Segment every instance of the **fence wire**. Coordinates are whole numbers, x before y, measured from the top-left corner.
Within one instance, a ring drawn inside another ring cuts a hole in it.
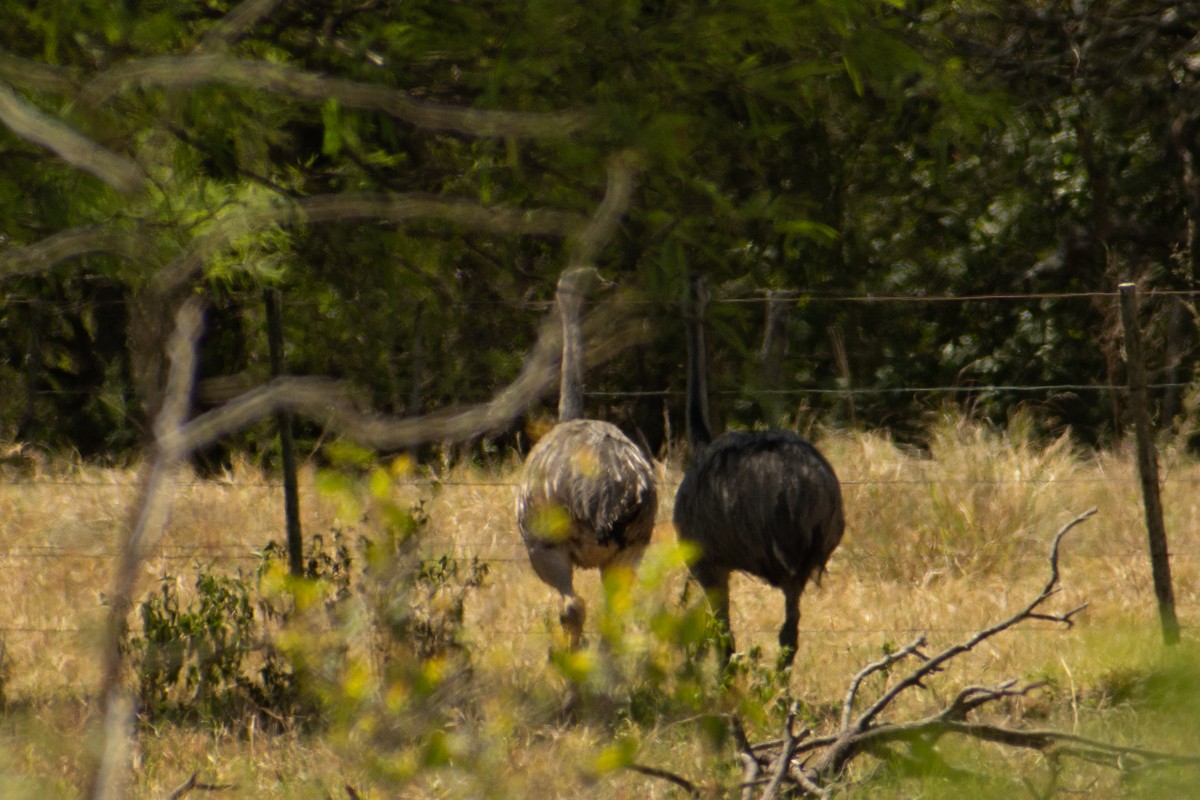
[[[782,289],[767,295],[714,298],[712,304],[765,305],[782,299],[840,304],[1042,303],[1049,301],[1119,301],[1117,291],[1063,292],[950,295],[841,294]],[[779,395],[880,396],[902,394],[951,394],[1087,392],[1103,393],[1126,392],[1127,386],[1094,382],[1090,383],[930,385],[926,386],[765,389],[760,394]],[[937,485],[968,486],[1083,484],[1137,486],[1140,480],[1133,475],[1077,477],[957,478],[950,477],[844,480],[844,487],[866,487]],[[5,571],[27,569],[38,562],[110,561],[121,555],[114,549],[51,545],[14,545],[0,548],[0,580]],[[247,547],[161,544],[147,558],[152,561],[254,563],[263,555]],[[97,480],[70,477],[33,479],[0,475],[0,491],[26,491],[40,487],[64,487],[132,491],[137,480]],[[510,555],[499,555],[494,540],[454,541],[451,554],[488,564],[525,566],[527,561],[514,532]],[[946,635],[974,634],[977,629],[949,627],[900,628],[831,626],[801,630],[812,636],[911,635],[924,632]],[[460,487],[512,492],[517,481],[430,478],[403,482],[398,486],[423,489]],[[95,633],[93,628],[65,625],[0,625],[0,636],[78,637]],[[75,300],[55,304],[40,299],[9,296],[0,301],[0,306],[36,305],[77,313],[122,302]],[[545,312],[553,308],[552,300],[463,301],[464,306]],[[685,393],[677,389],[652,389],[636,391],[589,391],[586,395],[596,398],[679,398]],[[1062,562],[1067,569],[1074,559],[1127,561],[1147,558],[1143,550],[1063,555]],[[834,558],[851,563],[877,563],[889,560],[887,553],[842,551]],[[1140,293],[1144,302],[1162,298],[1200,298],[1200,290],[1153,290]],[[40,388],[32,392],[36,395],[91,395],[91,389]],[[281,481],[237,482],[238,488],[253,488],[282,493]],[[1062,635],[1057,627],[1022,626],[1012,632],[1027,635]],[[233,486],[219,481],[186,480],[175,482],[181,488]],[[488,631],[489,635],[549,636],[546,632],[513,629]],[[1167,476],[1161,480],[1163,485],[1195,486],[1200,479]],[[1150,390],[1187,389],[1190,382],[1164,382],[1147,385]],[[1195,561],[1200,552],[1183,549],[1169,554],[1172,560]],[[288,308],[317,308],[315,302],[291,299]],[[649,299],[632,302],[661,309],[663,302]],[[262,299],[258,294],[244,298],[247,306],[257,306]],[[1044,563],[1043,555],[1029,553],[1027,563]],[[717,396],[739,396],[739,391],[715,391]],[[1192,632],[1200,628],[1184,624],[1181,629]],[[672,489],[678,484],[670,481],[664,488]],[[276,535],[282,539],[282,523]],[[755,634],[775,633],[764,629]]]

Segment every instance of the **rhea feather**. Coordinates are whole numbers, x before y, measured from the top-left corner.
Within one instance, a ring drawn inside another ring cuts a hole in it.
[[[602,421],[582,419],[583,346],[580,320],[584,295],[600,281],[592,268],[572,268],[559,281],[556,300],[562,323],[563,343],[558,424],[533,447],[526,460],[516,500],[516,519],[533,569],[540,579],[559,593],[562,599],[561,621],[572,648],[580,645],[587,608],[574,589],[575,568],[599,568],[603,574],[618,566],[636,567],[650,539],[658,506],[653,467],[638,447],[614,425]]]
[[[704,588],[724,636],[723,656],[727,663],[734,649],[729,606],[729,577],[734,570],[757,577],[782,590],[785,598],[785,619],[779,633],[782,663],[791,665],[798,642],[799,600],[810,578],[819,577],[843,536],[844,520],[840,483],[831,465],[815,446],[794,432],[781,430],[727,432],[713,440],[708,423],[707,370],[702,321],[707,294],[702,280],[692,281],[688,319],[688,367],[687,424],[693,459],[677,492],[673,518],[680,540],[694,544],[699,552],[689,567],[694,578]]]

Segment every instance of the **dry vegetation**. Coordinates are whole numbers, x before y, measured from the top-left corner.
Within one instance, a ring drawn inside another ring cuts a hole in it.
[[[782,698],[796,698],[814,731],[831,723],[852,674],[884,652],[928,630],[931,650],[962,639],[1027,602],[1044,584],[1049,540],[1062,523],[1093,505],[1100,512],[1063,543],[1061,610],[1088,603],[1075,629],[1028,623],[967,654],[892,712],[919,715],[969,684],[995,684],[1007,678],[1047,682],[1041,691],[997,706],[992,715],[1009,724],[1048,727],[1178,752],[1200,750],[1194,715],[1200,705],[1200,658],[1194,645],[1200,571],[1196,553],[1200,466],[1175,449],[1163,453],[1165,503],[1183,645],[1168,653],[1160,645],[1136,476],[1130,454],[1083,452],[1068,441],[1034,442],[1019,420],[1002,433],[949,417],[931,428],[928,450],[903,449],[879,434],[827,434],[818,439],[846,486],[847,536],[821,586],[810,589],[802,604],[801,646],[788,687],[769,678],[782,611],[779,594],[749,580],[734,582],[733,621],[742,649],[762,648],[742,677],[743,701],[754,698],[768,713],[747,719],[757,739],[776,737]],[[512,521],[516,459],[490,470],[455,468],[393,487],[403,505],[423,499],[430,521],[422,536],[425,553],[477,556],[491,567],[486,586],[470,594],[465,625],[472,660],[472,710],[456,722],[488,745],[472,754],[473,771],[431,768],[406,785],[410,796],[680,796],[671,783],[628,771],[603,772],[603,752],[614,741],[636,741],[638,763],[661,766],[703,785],[734,785],[739,770],[728,742],[714,748],[702,722],[663,703],[647,717],[624,695],[595,704],[575,726],[557,723],[552,703],[564,680],[546,656],[555,641],[557,605],[529,570]],[[137,472],[30,461],[14,467],[0,487],[0,601],[9,611],[3,624],[5,709],[0,760],[0,796],[9,797],[76,796],[84,774],[93,691],[99,679],[94,652],[113,564]],[[236,722],[227,727],[156,724],[143,730],[133,789],[135,797],[164,797],[197,770],[207,782],[231,785],[212,797],[307,798],[389,796],[363,759],[353,730],[331,735],[271,732]],[[283,531],[280,489],[242,466],[220,480],[181,479],[166,537],[146,564],[143,590],[174,579],[186,594],[198,563],[251,575],[258,549]],[[1042,757],[981,744],[946,742],[948,761],[988,776],[973,792],[1020,797],[1026,779],[1040,786],[1046,767]],[[946,774],[910,777],[857,761],[847,796],[962,796],[961,778]],[[305,535],[359,534],[368,524],[341,516],[336,502],[314,490],[312,473],[301,478]],[[666,577],[635,588],[632,614],[697,602],[678,568],[666,568]],[[1164,792],[1161,784],[1083,768],[1063,778],[1063,786],[1101,796]],[[672,464],[662,474],[664,494],[655,543],[671,543],[671,498],[680,474]],[[605,605],[594,574],[579,581],[592,609]],[[588,620],[593,643],[602,614]],[[633,641],[646,636],[634,624],[626,631]]]

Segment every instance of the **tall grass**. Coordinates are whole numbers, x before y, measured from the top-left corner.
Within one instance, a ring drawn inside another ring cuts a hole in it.
[[[1062,523],[1093,505],[1100,513],[1071,534],[1063,548],[1061,609],[1089,603],[1074,630],[1033,623],[987,643],[904,702],[895,713],[924,714],[963,686],[1014,678],[1047,683],[1043,691],[995,709],[1008,723],[1048,726],[1166,749],[1196,750],[1197,658],[1193,645],[1200,566],[1196,558],[1199,465],[1182,450],[1164,449],[1164,497],[1183,647],[1168,653],[1160,646],[1136,472],[1129,452],[1092,452],[1064,438],[1040,441],[1021,416],[1000,430],[947,414],[929,426],[925,448],[904,447],[879,433],[825,432],[817,438],[844,483],[848,533],[822,582],[802,600],[801,647],[790,676],[772,670],[782,595],[750,579],[734,580],[732,605],[739,646],[748,653],[734,693],[717,693],[688,659],[697,658],[682,610],[702,608],[671,545],[671,498],[681,476],[676,462],[662,467],[663,501],[652,550],[638,582],[604,591],[595,574],[580,573],[578,584],[593,611],[583,667],[547,659],[559,636],[554,598],[529,569],[511,516],[517,461],[425,471],[373,489],[399,508],[422,502],[429,518],[417,546],[421,555],[477,556],[489,566],[486,582],[468,594],[461,621],[470,669],[438,695],[437,735],[415,750],[395,745],[414,730],[393,727],[383,741],[370,697],[361,699],[361,719],[328,731],[268,733],[250,719],[209,727],[164,725],[143,730],[134,796],[159,798],[197,769],[213,781],[234,784],[227,797],[345,797],[347,784],[365,796],[677,796],[669,784],[614,768],[630,756],[715,785],[731,785],[740,769],[708,710],[742,712],[756,737],[774,737],[785,700],[797,699],[814,730],[830,725],[852,674],[882,652],[928,630],[932,650],[1006,615],[1037,593],[1045,579],[1049,540]],[[27,465],[0,483],[0,604],[9,610],[4,632],[6,721],[0,753],[0,797],[73,796],[88,750],[60,744],[65,736],[84,743],[98,678],[95,653],[113,564],[137,472],[52,462]],[[198,567],[250,578],[255,552],[283,535],[282,500],[278,486],[244,463],[216,481],[181,475],[165,539],[145,563],[142,587],[147,593],[169,580],[186,599]],[[373,536],[379,530],[370,487],[361,505],[316,491],[312,470],[301,476],[305,535]],[[1019,776],[1040,779],[1047,767],[1038,757],[975,744],[946,744],[947,756],[989,777],[971,793],[1005,795]],[[854,796],[949,796],[963,789],[953,776],[905,776],[864,761],[853,774]],[[566,674],[578,666],[595,689],[574,726],[559,721]],[[375,745],[396,755],[387,763],[363,757]],[[1135,791],[1108,778],[1092,793]],[[415,701],[392,698],[394,708],[416,708]]]

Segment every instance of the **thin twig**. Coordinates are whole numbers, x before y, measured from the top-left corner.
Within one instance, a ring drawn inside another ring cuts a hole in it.
[[[1050,576],[1041,592],[1023,608],[1004,620],[979,631],[967,640],[947,648],[924,662],[886,692],[854,722],[854,730],[862,731],[889,705],[904,691],[919,684],[926,677],[940,668],[942,664],[965,652],[972,650],[984,641],[1030,618],[1035,609],[1056,593],[1060,578],[1058,561],[1060,544],[1066,533],[1095,514],[1097,509],[1092,508],[1076,517],[1061,528],[1053,540],[1050,556]],[[1061,615],[1048,615],[1038,617],[1063,623],[1070,627],[1073,623],[1072,617],[1079,609]]]
[[[27,245],[5,247],[0,253],[0,277],[4,278],[47,271],[63,261],[96,253],[108,253],[136,263],[145,255],[145,242],[136,232],[119,229],[117,225],[93,224],[64,230]]]
[[[555,208],[521,208],[483,205],[465,200],[437,196],[419,192],[398,193],[347,192],[303,197],[274,205],[239,208],[228,212],[215,221],[154,278],[156,290],[165,293],[179,289],[201,272],[207,262],[239,237],[272,227],[365,220],[399,223],[419,219],[439,219],[475,230],[508,235],[572,236],[588,224],[582,215]]]
[[[223,49],[246,33],[251,27],[281,4],[282,0],[243,0],[221,19],[216,25],[211,28],[197,47],[197,52]]]
[[[211,784],[198,781],[199,772],[194,772],[187,780],[168,795],[164,800],[178,800],[191,791],[202,791],[213,792],[231,790],[236,788],[236,784]]]
[[[760,784],[761,767],[762,765],[746,734],[745,729],[740,717],[730,714],[730,731],[733,739],[738,748],[740,757],[743,764],[743,772],[741,784],[741,800],[749,800],[753,795],[753,789]]]
[[[87,104],[102,105],[121,92],[147,87],[179,90],[217,83],[233,87],[273,93],[311,102],[326,102],[335,98],[343,107],[382,112],[424,129],[452,131],[475,137],[556,138],[571,136],[594,122],[594,115],[578,110],[555,112],[522,112],[487,110],[440,104],[416,99],[408,93],[387,86],[335,78],[277,63],[239,58],[214,53],[183,56],[160,56],[124,62],[96,75],[84,87],[80,99]]]
[[[517,378],[487,402],[475,405],[444,410],[417,417],[403,417],[360,409],[345,384],[326,377],[280,377],[237,397],[223,405],[195,417],[179,430],[178,447],[193,450],[232,434],[272,414],[285,411],[313,421],[366,447],[388,450],[401,449],[430,442],[457,441],[502,428],[536,402],[554,386],[558,376],[561,330],[549,316],[542,326],[539,337]],[[589,342],[589,364],[598,362],[639,341],[640,331],[633,326],[620,322],[624,307],[619,297],[600,304],[585,327]]]
[[[121,641],[144,553],[148,547],[161,536],[170,500],[169,494],[170,482],[179,460],[186,453],[170,443],[186,416],[195,376],[196,348],[202,325],[199,301],[191,300],[181,307],[176,318],[176,326],[167,345],[170,367],[165,397],[154,426],[156,439],[141,479],[137,498],[132,509],[128,531],[114,581],[109,611],[107,636],[104,645],[100,696],[103,700],[103,757],[94,770],[87,795],[97,800],[114,800],[122,795],[114,770],[124,773],[127,764],[118,764],[107,756],[127,747],[131,729],[122,734],[121,720],[131,713],[132,706],[121,687]]]
[[[943,719],[952,720],[964,720],[971,711],[983,705],[1005,697],[1022,697],[1037,689],[1044,687],[1046,682],[1033,683],[1016,690],[1011,689],[1016,685],[1016,680],[1009,680],[997,687],[972,686],[963,688],[951,703],[940,715]]]
[[[789,771],[789,767],[798,742],[807,736],[809,732],[807,728],[797,736],[794,730],[797,711],[797,704],[793,702],[790,708],[784,727],[784,740],[775,764],[771,779],[762,793],[760,800],[773,800]]]
[[[794,767],[789,771],[789,776],[802,788],[811,795],[815,797],[824,799],[830,797],[832,791],[832,787],[822,787],[815,782],[804,769]]]
[[[682,789],[692,796],[699,797],[701,792],[696,785],[687,779],[677,774],[661,768],[634,763],[625,766],[628,770],[652,777],[669,781]]]
[[[919,650],[926,642],[926,634],[922,633],[913,641],[899,650],[886,654],[880,660],[867,665],[854,676],[844,701],[841,722],[842,729],[850,727],[854,705],[859,690],[863,681],[872,674],[882,671],[901,660],[911,655],[919,654]]]

